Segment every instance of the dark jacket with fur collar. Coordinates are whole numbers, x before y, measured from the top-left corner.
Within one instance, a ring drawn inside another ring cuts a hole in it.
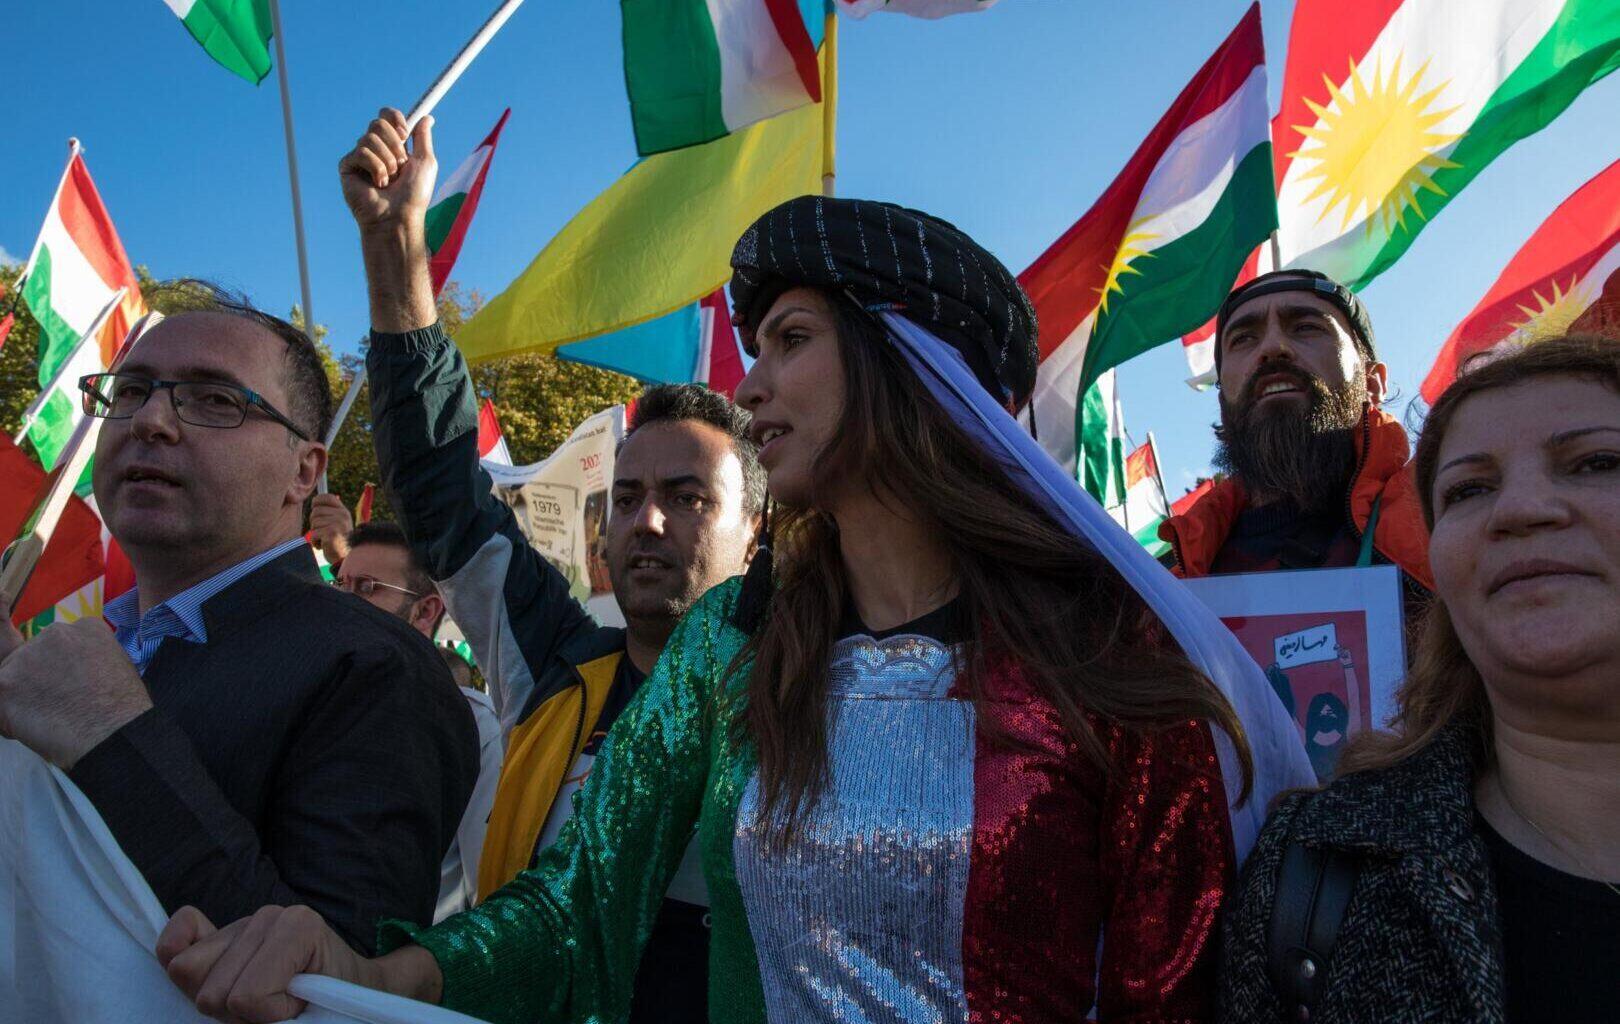
[[[1294,1008],[1282,1005],[1266,967],[1267,928],[1275,899],[1279,864],[1290,837],[1310,846],[1351,851],[1362,865],[1340,929],[1313,1024],[1353,1024],[1395,1022],[1502,1022],[1504,1014],[1500,929],[1496,895],[1486,847],[1476,827],[1473,785],[1479,740],[1476,732],[1453,726],[1422,752],[1392,769],[1350,774],[1317,793],[1295,793],[1281,800],[1247,862],[1225,929],[1220,1019],[1242,1023],[1298,1021]]]

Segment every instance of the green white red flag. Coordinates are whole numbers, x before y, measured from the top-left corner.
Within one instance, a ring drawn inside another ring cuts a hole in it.
[[[817,53],[824,33],[825,9],[821,0],[642,0],[621,0],[625,73],[638,152],[643,156],[708,142],[800,106],[821,101],[821,82]]]
[[[1281,101],[1274,127],[1281,263],[1318,270],[1358,289],[1405,253],[1424,225],[1501,152],[1551,122],[1588,86],[1620,65],[1620,2],[1600,0],[1299,0],[1295,7]]]
[[[1150,432],[1147,442],[1134,450],[1124,459],[1123,472],[1124,501],[1108,510],[1115,520],[1156,558],[1169,551],[1169,544],[1158,537],[1158,527],[1170,514],[1155,442]]]
[[[506,108],[493,129],[473,152],[437,187],[425,215],[425,226],[430,257],[429,263],[433,292],[436,297],[447,280],[461,249],[472,219],[476,211],[500,134],[510,115],[510,108]]]
[[[1037,437],[1061,464],[1073,467],[1087,427],[1076,422],[1078,396],[1106,371],[1140,353],[1192,331],[1215,313],[1246,258],[1276,225],[1260,6],[1255,3],[1179,96],[1096,204],[1019,277],[1038,311],[1041,361],[1033,400]]]
[[[163,0],[173,13],[180,18],[186,29],[216,62],[251,83],[259,84],[272,68],[268,44],[272,36],[272,20],[268,0]]]
[[[48,393],[41,395],[25,436],[47,470],[53,467],[64,444],[83,415],[77,385],[79,376],[104,370],[131,327],[146,312],[132,266],[86,166],[77,140],[72,140],[70,158],[23,274],[22,296],[39,325],[39,383]],[[113,304],[120,288],[126,290],[93,338],[88,336],[100,316]]]
[[[105,572],[100,519],[82,499],[71,496],[43,553],[10,615],[13,623],[20,626],[52,608],[63,599],[96,581]],[[13,444],[10,438],[0,435],[0,549],[16,537],[33,508],[48,474],[37,462]]]
[[[375,490],[375,484],[368,482],[364,485],[362,493],[356,505],[355,520],[357,524],[363,524],[368,522],[372,519]]]
[[[1565,200],[1519,250],[1484,297],[1448,337],[1421,388],[1424,399],[1432,404],[1470,361],[1502,346],[1525,343],[1570,332],[1592,331],[1620,339],[1620,161],[1616,161]]]

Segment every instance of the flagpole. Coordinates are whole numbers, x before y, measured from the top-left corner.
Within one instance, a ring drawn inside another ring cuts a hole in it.
[[[1270,234],[1269,239],[1270,253],[1272,261],[1272,270],[1274,271],[1282,269],[1282,264],[1280,252],[1279,230],[1275,229]]]
[[[407,116],[407,132],[412,131],[421,119],[429,114],[521,4],[524,0],[504,0],[461,49],[411,108]],[[336,413],[325,441],[329,452],[349,413],[360,388],[366,381],[366,369],[363,363],[351,381]],[[327,479],[324,472],[318,485],[318,493],[328,493]],[[276,39],[279,47],[279,26]],[[312,323],[306,313],[306,323]]]
[[[291,193],[293,221],[298,262],[305,331],[314,337],[314,319],[298,165],[284,42],[284,35],[279,0],[269,0],[276,55],[275,60],[283,115],[285,142]]]
[[[1155,477],[1167,515],[1169,515],[1171,506],[1163,479],[1160,457],[1154,436],[1152,431],[1148,431],[1146,435],[1148,445],[1153,458]]]
[[[837,45],[838,29],[838,17],[830,10],[826,17],[824,35],[824,60],[826,68],[823,85],[823,160],[822,195],[829,197],[836,195],[835,140],[838,76],[837,71],[838,49]]]
[[[20,429],[12,443],[20,447],[33,422],[52,391],[72,364],[74,358],[85,345],[93,340],[120,304],[127,293],[127,288],[121,286],[110,301],[97,315],[81,338],[63,359],[53,375],[40,390],[23,414]]]

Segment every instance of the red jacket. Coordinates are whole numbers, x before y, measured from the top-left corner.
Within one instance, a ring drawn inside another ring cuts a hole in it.
[[[1374,539],[1374,549],[1428,590],[1435,589],[1427,558],[1428,537],[1413,476],[1408,463],[1409,446],[1406,432],[1391,414],[1370,406],[1355,436],[1356,466],[1346,498],[1347,516],[1358,534],[1364,533],[1375,501],[1381,499]],[[1193,577],[1207,576],[1237,517],[1247,507],[1247,494],[1239,481],[1230,478],[1216,483],[1183,513],[1167,519],[1159,528],[1159,537],[1172,545],[1178,575]]]

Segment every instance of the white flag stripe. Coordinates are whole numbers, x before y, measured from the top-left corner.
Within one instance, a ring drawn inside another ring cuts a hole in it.
[[[1218,108],[1181,132],[1165,151],[1144,186],[1131,222],[1137,223],[1154,218],[1141,229],[1152,238],[1143,239],[1140,247],[1148,252],[1175,241],[1205,222],[1235,173],[1236,162],[1270,139],[1265,69],[1258,65],[1243,85]],[[1235,143],[1221,140],[1236,137]]]
[[[706,0],[717,43],[721,68],[721,94],[722,118],[729,129],[733,131],[776,115],[802,103],[805,89],[793,59],[783,43],[765,3],[760,0]]]
[[[195,5],[196,0],[163,0],[175,15],[177,15],[182,20],[187,17],[192,9]]]
[[[493,148],[486,145],[480,145],[458,166],[454,172],[438,186],[429,205],[436,205],[456,194],[470,192],[480,171],[488,160]]]
[[[1039,364],[1036,384],[1031,400],[1039,442],[1057,462],[1072,474],[1076,468],[1076,404],[1086,348],[1095,319],[1095,312],[1085,318],[1064,342]]]
[[[1428,130],[1438,134],[1465,134],[1489,99],[1551,28],[1567,0],[1408,0],[1391,17],[1380,36],[1357,65],[1362,83],[1387,80],[1399,60],[1402,84],[1422,68],[1424,74],[1415,91],[1416,97],[1444,85],[1429,107],[1435,113],[1457,108]],[[1279,191],[1280,241],[1284,265],[1312,265],[1329,272],[1340,250],[1365,250],[1368,218],[1375,236],[1389,237],[1383,218],[1376,216],[1382,196],[1374,197],[1371,206],[1358,199],[1348,229],[1344,225],[1344,203],[1323,214],[1335,197],[1332,190],[1307,202],[1322,180],[1311,176],[1319,163],[1303,157],[1326,144],[1308,138],[1299,147],[1300,156],[1287,165]],[[1324,89],[1313,87],[1308,94],[1320,104],[1328,99]],[[1456,147],[1454,142],[1436,150],[1435,156],[1445,158]],[[1343,91],[1350,81],[1348,68],[1336,86]],[[1291,124],[1286,136],[1290,143],[1297,139]],[[1339,112],[1338,103],[1326,103],[1328,111]],[[1325,125],[1320,118],[1313,127]]]

